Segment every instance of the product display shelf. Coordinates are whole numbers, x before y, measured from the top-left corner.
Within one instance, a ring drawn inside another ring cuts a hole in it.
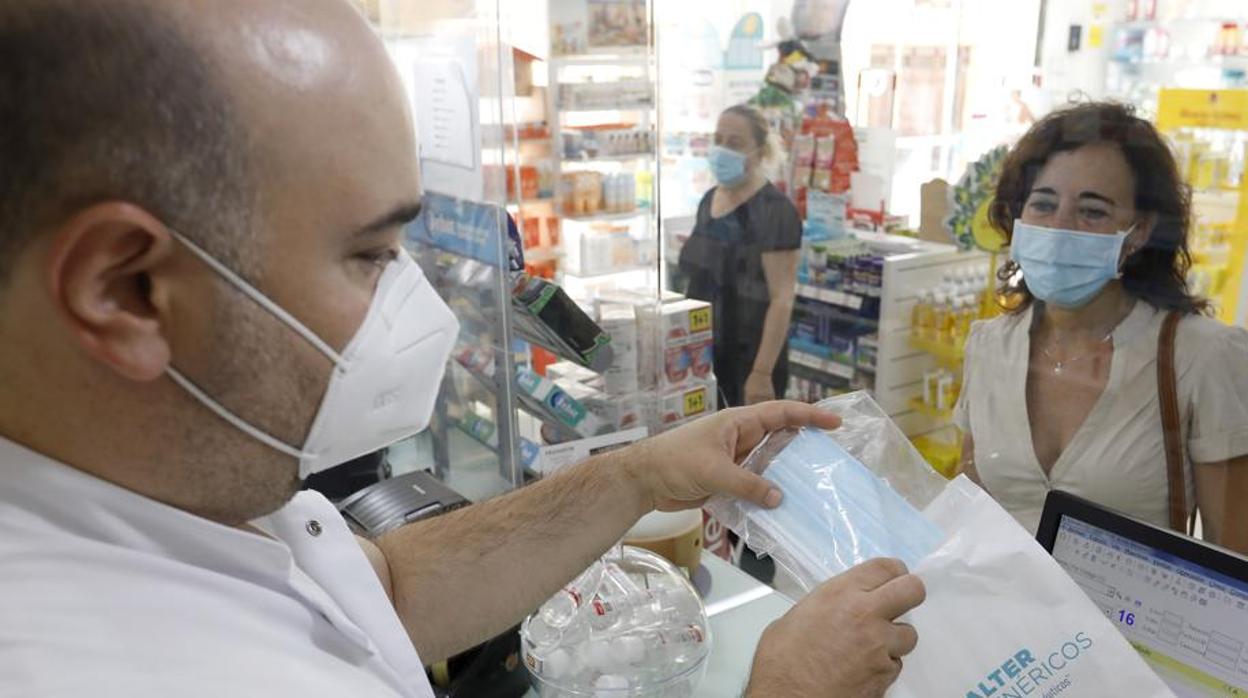
[[[797,290],[798,297],[804,298],[846,308],[853,311],[858,311],[863,307],[864,299],[863,295],[837,290],[827,289],[805,284],[799,284]]]
[[[916,448],[934,469],[946,478],[952,479],[960,473],[961,449],[960,444],[953,442],[939,440],[931,436],[925,435],[911,439]]]
[[[911,409],[916,412],[927,416],[935,420],[948,421],[952,419],[953,413],[953,409],[940,409],[928,404],[920,397],[917,396],[910,399],[908,403]]]
[[[1189,272],[1189,281],[1214,302],[1220,320],[1233,325],[1248,326],[1248,175],[1243,170],[1243,158],[1248,155],[1248,89],[1201,90],[1197,89],[1161,89],[1156,126],[1175,144],[1180,168],[1193,190],[1192,208],[1195,225],[1191,242],[1195,264]],[[1218,240],[1209,240],[1209,233],[1219,230],[1213,236]]]
[[[964,345],[960,345],[949,342],[934,340],[918,336],[912,333],[909,339],[910,345],[916,349],[930,355],[947,368],[960,368],[964,357]]]
[[[609,155],[601,155],[573,158],[563,158],[563,165],[592,165],[602,163],[625,163],[640,160],[651,160],[654,156],[653,152],[636,152],[632,153],[628,153]]]
[[[911,399],[922,395],[924,373],[941,365],[936,357],[913,346],[911,342],[911,319],[914,306],[922,290],[938,286],[947,273],[966,268],[982,268],[986,278],[990,256],[978,251],[964,252],[953,246],[876,233],[857,233],[884,261],[877,336],[869,340],[876,354],[873,394],[876,400],[905,433],[913,437],[949,429],[948,418],[918,411],[911,403]]]
[[[657,58],[652,46],[642,45],[609,49],[593,48],[581,53],[561,54],[553,43],[548,67],[547,112],[552,144],[555,154],[556,208],[566,227],[560,243],[564,253],[557,279],[566,279],[579,290],[596,289],[632,279],[638,272],[657,268],[658,251],[657,226],[654,207],[648,204],[656,200],[657,138],[654,127],[657,120]],[[604,235],[609,233],[593,231],[591,226],[610,223],[627,224],[633,228],[629,234],[641,244],[652,244],[656,249],[653,255],[641,255],[636,264],[589,265],[574,269],[570,264],[575,261],[565,249],[576,236],[567,234],[567,227],[581,226],[580,235]],[[614,206],[605,188],[597,211],[587,212],[579,201],[574,213],[568,203],[578,196],[567,192],[564,174],[587,173],[618,177],[631,176],[633,192],[625,210],[606,210]],[[595,134],[594,128],[619,126],[650,135],[639,142],[623,144],[600,140],[578,155],[565,150],[565,136],[573,129]],[[568,96],[578,89],[591,91],[618,82],[620,88],[605,101],[600,93],[593,96],[593,104],[569,102]],[[558,0],[550,0],[552,22]],[[636,149],[647,142],[650,148]],[[557,35],[552,24],[552,39]],[[617,148],[625,152],[610,152]]]
[[[607,211],[597,213],[582,215],[564,215],[563,218],[567,221],[578,223],[586,223],[627,220],[650,215],[651,211],[639,208],[626,211],[609,212]]]
[[[854,378],[857,369],[854,365],[833,359],[822,357],[818,355],[791,348],[789,352],[790,364],[803,367],[824,375],[848,380]]]

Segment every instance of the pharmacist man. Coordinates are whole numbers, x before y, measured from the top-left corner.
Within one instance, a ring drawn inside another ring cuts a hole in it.
[[[511,626],[599,555],[646,511],[692,507],[719,491],[773,506],[781,494],[734,464],[771,428],[808,424],[834,428],[837,420],[804,405],[777,403],[724,413],[591,462],[512,494],[368,541],[354,539],[327,500],[299,489],[302,476],[362,447],[375,447],[424,425],[456,325],[400,249],[400,229],[419,205],[416,151],[402,89],[378,38],[345,0],[6,0],[0,7],[0,516],[0,696],[333,696],[429,696],[421,662],[442,659]],[[922,584],[896,563],[876,560],[848,573],[807,597],[764,633],[753,667],[750,695],[859,696],[882,694],[917,641],[913,629],[892,621],[922,600]],[[409,424],[395,424],[391,403],[409,406]]]

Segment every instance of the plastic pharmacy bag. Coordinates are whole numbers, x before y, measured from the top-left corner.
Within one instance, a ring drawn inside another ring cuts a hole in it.
[[[785,494],[781,507],[770,511],[742,502],[714,497],[706,507],[756,551],[772,556],[807,590],[870,557],[899,557],[926,582],[927,601],[901,620],[913,624],[921,637],[915,652],[905,658],[899,679],[886,695],[890,698],[1044,698],[1078,696],[1149,698],[1172,695],[1101,611],[1035,540],[985,492],[962,476],[951,483],[933,471],[881,409],[865,393],[852,393],[818,403],[843,417],[843,427],[830,433],[802,430],[772,434],[746,460],[743,466],[775,482]]]
[[[928,466],[906,437],[866,393],[856,392],[819,403],[842,417],[842,427],[831,434],[809,429],[781,431],[769,435],[744,462],[744,467],[774,482],[785,495],[781,505],[773,510],[717,496],[706,507],[723,525],[738,533],[753,551],[771,556],[808,591],[833,576],[873,557],[898,557],[912,567],[941,544],[945,533],[918,511],[942,491],[947,481]]]
[[[1174,696],[1096,605],[1036,541],[984,491],[961,475],[924,512],[925,516],[952,535],[912,570],[926,583],[927,600],[903,619],[917,629],[920,639],[916,650],[904,659],[902,673],[887,698],[927,698],[935,695],[956,698],[1039,698],[1116,697],[1149,698]]]

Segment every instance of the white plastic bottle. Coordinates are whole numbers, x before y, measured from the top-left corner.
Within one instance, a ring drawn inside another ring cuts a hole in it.
[[[679,613],[682,609],[679,603],[689,596],[686,592],[678,588],[647,589],[625,595],[612,597],[599,595],[591,601],[587,610],[590,627],[596,630],[605,630],[626,619],[632,622],[645,622],[657,620],[666,615]]]
[[[556,629],[565,627],[570,624],[585,603],[596,593],[602,578],[603,570],[600,562],[595,562],[592,566],[566,586],[541,607],[538,616],[548,627]]]

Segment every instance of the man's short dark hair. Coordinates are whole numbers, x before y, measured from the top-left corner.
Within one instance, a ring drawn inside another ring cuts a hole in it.
[[[252,201],[244,130],[235,120],[228,95],[209,59],[155,3],[135,0],[4,0],[0,13],[0,288],[11,274],[14,260],[38,230],[93,203],[117,199],[136,204],[238,268],[241,240],[248,234]]]

